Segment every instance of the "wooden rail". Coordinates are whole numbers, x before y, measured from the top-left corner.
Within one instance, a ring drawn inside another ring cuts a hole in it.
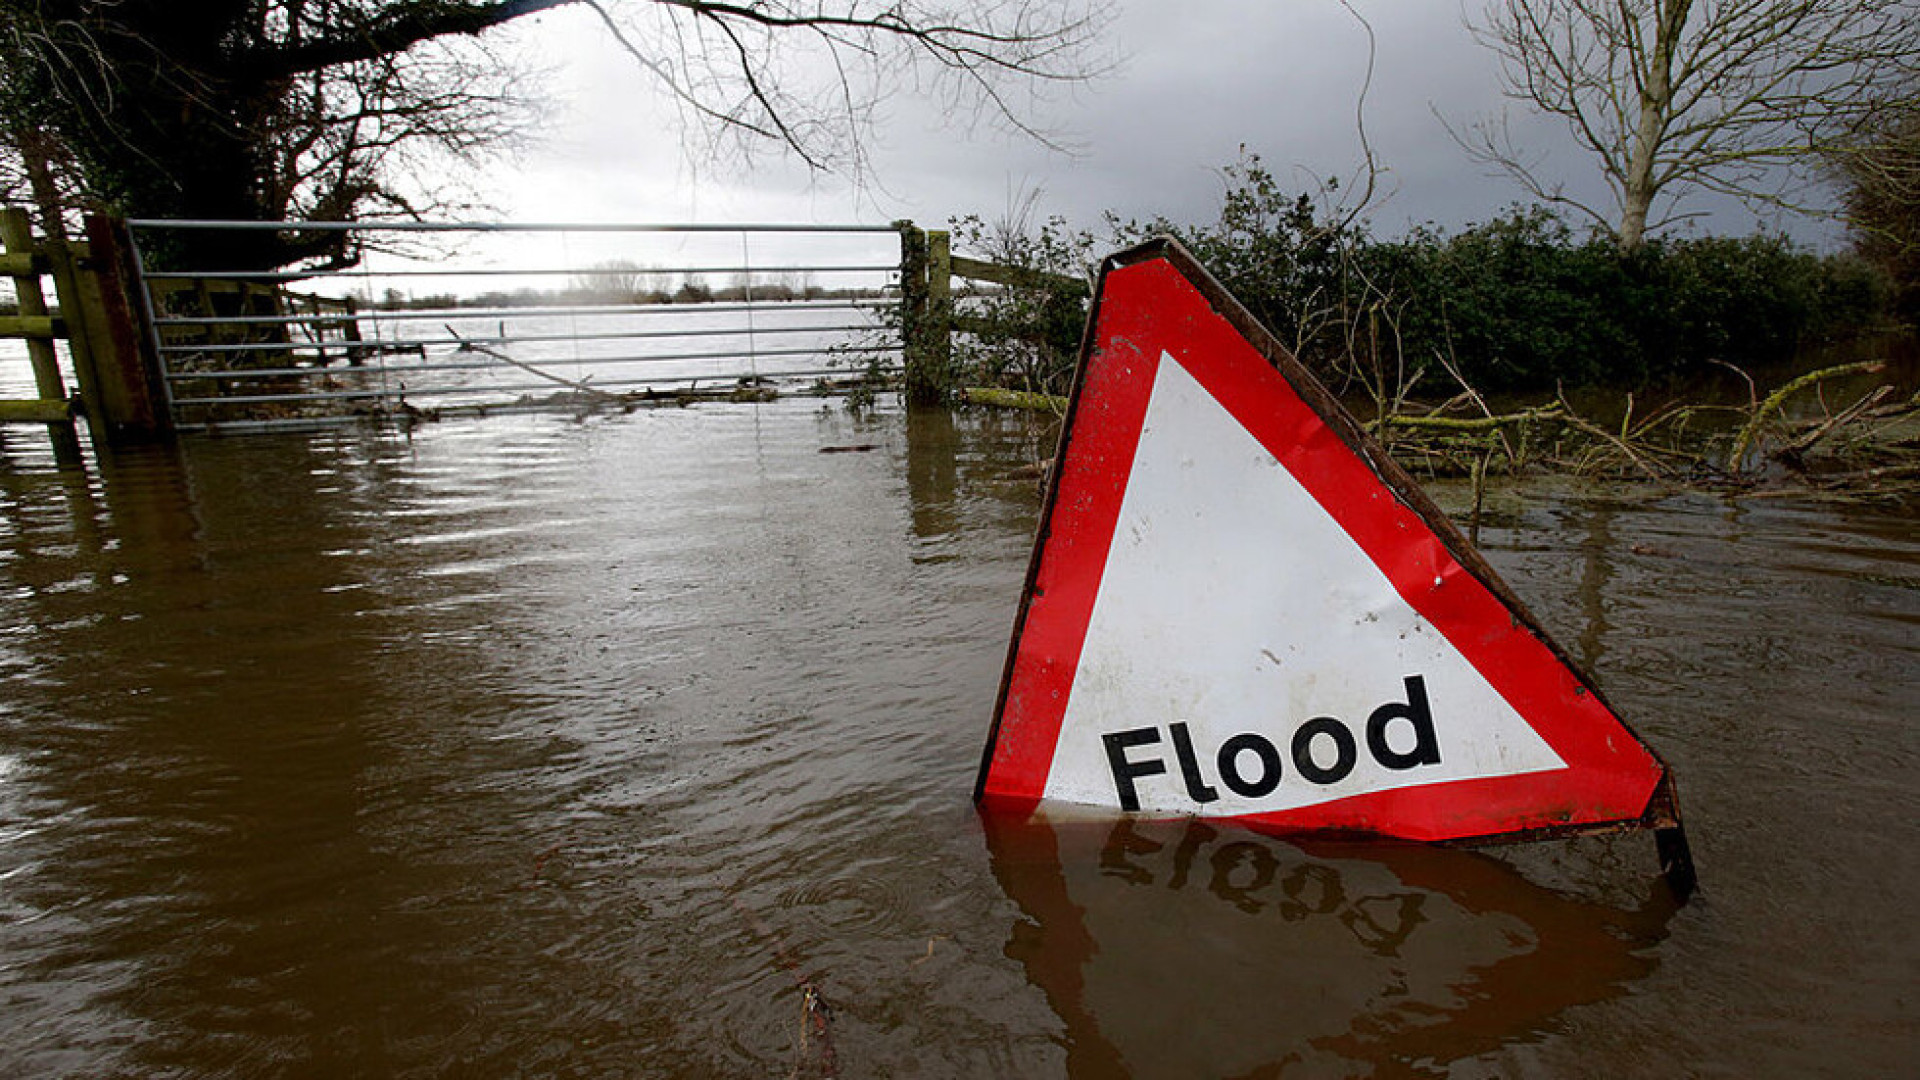
[[[70,424],[72,417],[72,407],[67,400],[45,400],[28,399],[24,400],[0,400],[0,422]]]
[[[8,252],[0,255],[0,276],[21,277],[39,275],[49,272],[51,265],[51,261],[36,252]]]
[[[5,268],[12,281],[19,314],[0,318],[0,337],[25,339],[38,395],[36,399],[0,401],[0,421],[48,424],[58,457],[78,459],[78,446],[73,427],[73,410],[52,342],[67,335],[64,323],[49,312],[40,276],[52,268],[52,260],[34,243],[29,216],[23,208],[0,208],[0,245],[5,251]]]
[[[1051,288],[1082,295],[1087,292],[1087,283],[1080,278],[1027,268],[1002,265],[953,255],[950,259],[952,277],[981,281],[1012,287]]]
[[[59,316],[0,316],[0,337],[17,338],[32,340],[50,340],[67,337],[67,332],[64,321]],[[22,281],[38,281],[36,276],[15,277],[17,295]],[[39,302],[44,306],[44,298]]]

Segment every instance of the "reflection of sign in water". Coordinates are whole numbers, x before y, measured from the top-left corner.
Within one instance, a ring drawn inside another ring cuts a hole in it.
[[[1171,815],[1229,817],[1288,830],[1332,830],[1429,840],[1676,824],[1665,769],[1526,615],[1488,566],[1373,440],[1175,244],[1161,242],[1115,257],[1104,272],[979,786],[980,796],[1027,805],[1044,799]]]
[[[1528,1038],[1565,1008],[1615,997],[1655,966],[1647,948],[1664,936],[1673,894],[1657,884],[1639,910],[1627,911],[1572,898],[1530,882],[1504,863],[1474,852],[1441,847],[1324,845],[1308,850],[1229,826],[1136,819],[1068,822],[990,814],[984,817],[995,875],[1025,916],[1007,946],[1065,1025],[1070,1076],[1248,1076],[1280,1069],[1305,1075],[1360,1075],[1381,1064],[1444,1066]]]

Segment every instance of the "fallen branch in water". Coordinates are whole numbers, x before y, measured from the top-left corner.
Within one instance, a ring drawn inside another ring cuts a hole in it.
[[[759,918],[737,898],[730,898],[730,902],[750,930],[770,947],[776,963],[790,975],[802,995],[802,1017],[799,1044],[801,1059],[793,1074],[799,1076],[809,1063],[815,1066],[815,1074],[828,1080],[839,1077],[837,1058],[832,1031],[833,1011],[812,977],[804,973],[787,947],[782,935]]]
[[[461,350],[477,352],[525,371],[536,376],[569,388],[579,393],[602,397],[615,401],[626,401],[622,395],[589,386],[586,382],[566,379],[486,346],[464,338],[448,324],[442,324],[458,343]]]
[[[1574,427],[1592,436],[1614,449],[1652,479],[1663,479],[1671,474],[1647,460],[1646,456],[1636,452],[1625,437],[1619,436],[1569,411],[1565,420]]]
[[[1752,446],[1765,422],[1793,395],[1804,389],[1831,378],[1854,374],[1875,373],[1885,369],[1884,363],[1877,361],[1865,361],[1821,369],[1797,377],[1776,390],[1755,407],[1749,419],[1736,436],[1725,461],[1725,469],[1733,474],[1742,471]]]
[[[1387,396],[1383,415],[1364,423],[1401,465],[1422,476],[1467,476],[1472,485],[1476,520],[1489,477],[1538,469],[1565,475],[1727,488],[1758,494],[1762,485],[1791,484],[1790,491],[1901,500],[1920,498],[1908,466],[1920,458],[1920,395],[1893,401],[1894,389],[1885,385],[1822,417],[1781,426],[1779,413],[1793,396],[1833,378],[1883,371],[1884,362],[1866,361],[1825,368],[1799,376],[1763,395],[1759,384],[1737,366],[1721,364],[1747,380],[1747,402],[1730,405],[1675,401],[1647,409],[1630,394],[1618,419],[1598,420],[1581,412],[1563,393],[1552,401],[1498,413],[1472,388],[1431,409],[1406,401],[1403,395]],[[968,388],[960,396],[970,404],[1063,412],[1067,399],[1004,388]],[[1784,431],[1765,459],[1787,465],[1794,475],[1790,480],[1753,468],[1751,461],[1771,423]],[[1450,410],[1476,408],[1483,415],[1448,415]]]
[[[983,387],[962,389],[959,394],[960,400],[968,404],[1051,412],[1057,415],[1064,415],[1069,401],[1065,397],[1034,392],[999,388]]]
[[[1429,475],[1468,476],[1477,506],[1487,475],[1494,470],[1513,475],[1539,464],[1552,472],[1586,477],[1643,478],[1657,482],[1729,487],[1756,494],[1763,479],[1750,460],[1761,449],[1761,433],[1780,423],[1780,413],[1792,397],[1831,379],[1882,371],[1885,364],[1869,361],[1826,368],[1796,377],[1766,395],[1749,379],[1749,403],[1731,406],[1675,401],[1640,415],[1630,394],[1620,420],[1600,422],[1580,412],[1563,394],[1553,403],[1494,415],[1477,395],[1466,394],[1433,413],[1391,414],[1369,425],[1375,432],[1395,432],[1390,449],[1403,464]],[[1822,417],[1791,425],[1765,456],[1792,469],[1791,481],[1770,473],[1764,482],[1826,497],[1909,500],[1919,497],[1911,470],[1920,458],[1920,395],[1894,401],[1894,388],[1882,385]],[[1468,400],[1479,406],[1485,417],[1451,417],[1437,414]],[[1811,454],[1816,445],[1825,448],[1817,460]]]
[[[1412,414],[1394,413],[1368,424],[1369,427],[1384,426],[1442,432],[1489,432],[1527,424],[1566,419],[1568,413],[1561,402],[1513,413],[1475,417],[1448,417],[1429,414]]]
[[[1810,449],[1835,429],[1852,422],[1884,402],[1893,392],[1893,387],[1883,385],[1860,399],[1853,405],[1816,424],[1795,438],[1782,448],[1781,454],[1799,455]]]

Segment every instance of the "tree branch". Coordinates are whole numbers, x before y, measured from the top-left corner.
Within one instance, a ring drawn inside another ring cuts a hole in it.
[[[574,4],[583,0],[495,0],[491,2],[464,2],[460,0],[411,0],[382,7],[363,20],[332,27],[322,36],[251,48],[234,57],[234,74],[254,78],[285,78],[333,67],[371,60],[401,52],[430,39],[454,35],[476,35],[521,17]]]

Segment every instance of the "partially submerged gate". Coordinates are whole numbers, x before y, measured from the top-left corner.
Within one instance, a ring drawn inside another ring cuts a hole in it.
[[[150,339],[176,426],[184,430],[269,427],[364,416],[732,398],[755,400],[785,392],[827,392],[897,375],[903,356],[900,317],[900,227],[893,225],[745,225],[243,222],[136,220],[129,222]],[[241,245],[204,242],[209,234],[252,230],[321,242],[329,261],[267,270],[215,265],[192,252],[230,250]]]

